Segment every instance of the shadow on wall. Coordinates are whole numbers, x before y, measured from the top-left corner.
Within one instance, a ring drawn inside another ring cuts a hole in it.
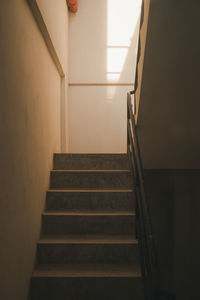
[[[153,227],[155,235],[156,243],[161,274],[161,289],[175,294],[177,300],[196,300],[200,299],[199,283],[200,249],[200,200],[200,192],[199,188],[200,176],[200,171],[196,170],[145,170],[145,176],[146,190],[153,222]]]

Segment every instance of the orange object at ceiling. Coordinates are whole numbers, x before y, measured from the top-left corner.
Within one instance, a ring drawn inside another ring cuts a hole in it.
[[[68,3],[69,1],[70,10],[72,13],[76,13],[78,9],[77,4],[77,0],[69,0]]]

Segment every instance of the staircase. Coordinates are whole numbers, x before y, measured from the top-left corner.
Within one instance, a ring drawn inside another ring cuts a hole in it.
[[[133,188],[133,179],[129,167],[127,154],[54,154],[54,168],[50,175],[50,188],[47,192],[46,201],[46,209],[42,216],[42,234],[37,246],[37,264],[31,278],[31,300],[131,300],[143,300],[143,286],[141,274],[138,244],[135,234],[136,217],[135,212],[135,194]]]

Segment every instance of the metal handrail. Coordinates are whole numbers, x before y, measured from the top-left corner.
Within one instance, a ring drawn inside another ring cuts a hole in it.
[[[140,60],[141,52],[141,42],[140,35],[139,33],[138,45],[137,54],[136,65],[136,69],[134,85],[134,89],[130,91],[130,95],[135,94],[136,91],[138,86],[138,64]],[[141,8],[140,19],[140,31],[142,26],[143,25],[144,19],[144,0],[142,0]]]
[[[145,193],[144,184],[144,178],[142,162],[140,152],[137,135],[136,131],[135,120],[132,109],[131,97],[131,93],[129,91],[127,98],[127,121],[128,147],[127,147],[132,169],[136,194],[137,204],[137,220],[138,224],[137,229],[137,233],[139,240],[141,257],[142,269],[143,276],[144,280],[146,299],[152,300],[159,299],[159,283],[158,268],[156,251],[149,209]]]
[[[144,185],[144,178],[142,162],[140,152],[136,130],[135,120],[132,107],[131,96],[137,91],[138,83],[138,64],[140,59],[141,53],[141,46],[140,33],[139,35],[137,57],[136,73],[135,74],[134,90],[128,92],[127,97],[127,151],[129,155],[131,163],[135,187],[136,191],[137,207],[137,213],[138,227],[137,234],[139,238],[140,243],[141,263],[143,276],[144,280],[145,292],[146,299],[153,300],[158,300],[160,297],[159,279],[158,272],[157,258],[154,238],[153,235],[152,226],[148,204],[146,200]],[[144,18],[144,0],[142,0],[141,12],[140,21],[140,31],[143,24]],[[134,112],[136,111],[135,102],[134,98]]]

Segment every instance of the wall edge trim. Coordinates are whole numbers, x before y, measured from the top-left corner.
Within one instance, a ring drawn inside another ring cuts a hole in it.
[[[27,0],[27,2],[31,10],[38,27],[41,33],[48,50],[57,69],[59,73],[62,78],[65,77],[65,74],[63,70],[62,65],[60,61],[53,43],[51,37],[44,20],[41,12],[37,3],[37,0]]]

